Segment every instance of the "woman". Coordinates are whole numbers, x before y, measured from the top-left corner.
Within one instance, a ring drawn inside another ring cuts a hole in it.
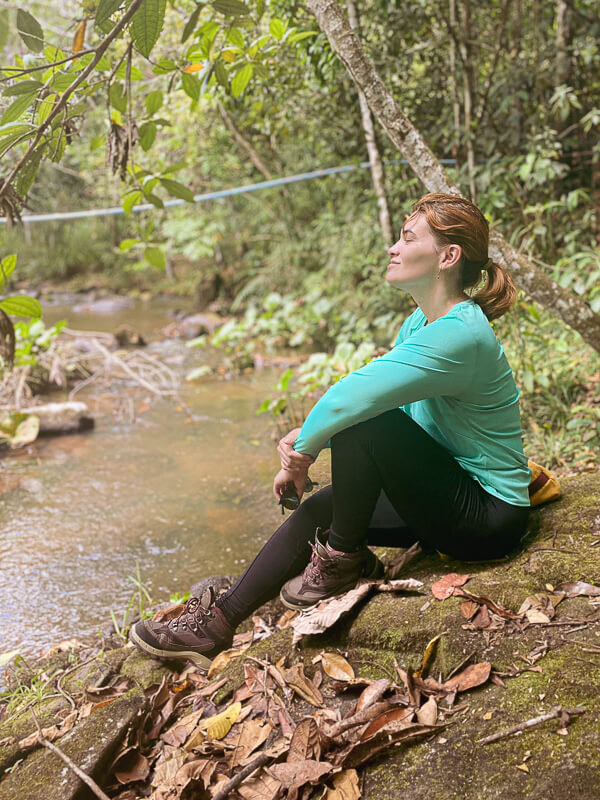
[[[446,194],[427,194],[416,203],[399,240],[389,249],[388,284],[409,292],[419,308],[405,320],[392,350],[339,381],[316,404],[301,427],[282,439],[278,448],[283,469],[275,476],[273,491],[278,500],[291,481],[302,498],[308,469],[322,448],[331,445],[332,484],[304,501],[279,528],[230,591],[215,600],[211,590],[207,605],[192,597],[181,616],[166,622],[140,621],[131,631],[131,640],[146,653],[161,658],[188,658],[206,668],[217,653],[230,646],[236,625],[279,592],[285,605],[300,610],[353,587],[361,577],[381,577],[383,567],[367,545],[407,546],[418,539],[424,546],[466,560],[494,559],[511,552],[527,529],[530,472],[523,452],[517,388],[504,352],[489,323],[507,311],[516,298],[516,289],[506,270],[488,258],[489,227],[486,218],[470,200]],[[487,274],[486,284],[472,297],[466,291],[480,285],[483,269]]]

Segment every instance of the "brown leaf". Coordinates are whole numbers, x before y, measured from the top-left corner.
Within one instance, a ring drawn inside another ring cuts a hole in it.
[[[281,782],[263,768],[258,773],[245,780],[241,785],[237,787],[237,793],[245,800],[275,800],[279,794],[281,787]]]
[[[376,590],[381,592],[402,591],[415,592],[420,590],[423,586],[423,582],[411,578],[409,579],[398,579],[383,581],[379,580],[374,583]]]
[[[415,542],[412,546],[398,556],[387,568],[386,577],[389,580],[395,579],[407,565],[409,563],[418,555],[422,552],[419,542]]]
[[[491,620],[488,608],[485,604],[481,606],[476,606],[478,610],[474,616],[471,621],[473,628],[481,630],[488,628],[491,624]]]
[[[395,730],[384,727],[368,740],[352,743],[341,751],[334,754],[334,765],[346,768],[355,768],[368,761],[377,755],[383,750],[399,742],[421,737],[440,729],[443,726],[433,726],[417,723]],[[395,724],[391,723],[390,728]]]
[[[541,592],[543,593],[537,593],[526,598],[519,609],[519,614],[524,614],[530,623],[548,623],[555,615],[555,608],[565,596],[565,594],[556,595]]]
[[[299,612],[295,610],[288,609],[280,616],[276,623],[276,627],[282,629],[286,628],[291,622],[294,619],[298,616]]]
[[[251,698],[254,694],[248,687],[245,683],[244,683],[235,691],[232,698],[234,702],[243,702]]]
[[[486,682],[490,676],[491,668],[491,663],[487,661],[468,666],[461,672],[443,684],[443,688],[447,691],[451,691],[455,690],[459,692],[469,690]]]
[[[466,600],[461,603],[460,608],[460,612],[463,617],[468,620],[471,620],[476,613],[480,607],[478,604],[470,600]]]
[[[600,596],[600,586],[596,586],[582,581],[568,581],[560,584],[554,588],[554,592],[564,592],[569,597],[573,597],[582,595],[589,596]]]
[[[185,604],[181,603],[178,603],[159,610],[153,615],[152,621],[162,622],[177,618],[182,614],[185,609]]]
[[[432,660],[439,640],[446,632],[442,632],[431,639],[428,643],[425,649],[421,666],[414,676],[420,677],[427,671]]]
[[[386,677],[375,681],[365,688],[359,697],[355,710],[355,714],[367,708],[372,705],[380,699],[390,687],[390,682]]]
[[[302,786],[306,783],[314,783],[319,782],[322,777],[332,771],[333,767],[331,763],[310,759],[290,762],[272,765],[268,770],[282,785],[285,789],[298,788]]]
[[[303,635],[309,635],[323,632],[335,624],[343,615],[347,613],[363,598],[370,593],[373,583],[368,581],[361,581],[354,589],[340,596],[330,598],[322,601],[312,608],[303,612],[290,623],[294,631],[292,644],[296,644]]]
[[[168,785],[172,785],[176,774],[187,758],[187,754],[182,750],[178,749],[170,752],[165,752],[160,755],[155,764],[153,777],[151,782],[153,786]]]
[[[261,720],[254,719],[250,719],[245,721],[228,734],[225,741],[228,745],[232,745],[233,749],[228,756],[228,762],[231,768],[235,768],[257,748],[267,740],[273,729],[269,723]]]
[[[161,738],[166,744],[177,747],[185,743],[188,737],[194,729],[199,721],[203,716],[204,710],[200,709],[189,714],[176,721],[166,732],[162,734]]]
[[[287,762],[311,760],[319,760],[321,755],[321,747],[319,731],[316,721],[311,717],[306,717],[297,724],[290,743],[290,747],[287,758]]]
[[[50,742],[54,741],[73,729],[79,715],[77,710],[73,710],[59,725],[54,725],[43,728],[41,732],[43,738]],[[18,744],[20,750],[26,750],[35,746],[39,740],[39,735],[37,730],[23,739],[19,740]]]
[[[466,583],[470,576],[469,574],[463,575],[455,573],[449,573],[434,583],[431,588],[433,594],[439,601],[444,600],[453,595],[455,587],[461,586]]]
[[[322,707],[324,703],[322,694],[305,675],[302,663],[297,663],[289,669],[282,671],[283,677],[289,686],[295,690],[297,694],[311,704],[317,707]]]
[[[355,674],[353,668],[344,657],[336,653],[323,653],[321,661],[324,672],[330,677],[336,680],[343,681],[350,681],[355,678]]]
[[[196,780],[201,779],[205,787],[208,786],[214,772],[218,765],[218,761],[211,759],[197,759],[185,763],[178,769],[173,781],[175,786],[179,786],[186,785],[189,780]]]
[[[416,685],[410,670],[403,670],[398,664],[396,660],[394,660],[396,670],[404,685],[411,705],[415,707],[420,707],[420,692]]]
[[[359,789],[359,781],[357,772],[353,769],[347,769],[340,772],[333,777],[333,788],[328,788],[323,800],[359,800],[361,793]]]
[[[414,709],[410,708],[396,708],[385,712],[377,717],[368,724],[365,730],[363,730],[360,736],[360,741],[364,741],[372,737],[383,727],[390,727],[390,723],[394,723],[394,728],[397,729],[407,727],[411,724],[414,717]]]
[[[454,594],[465,597],[477,603],[486,605],[491,611],[507,619],[519,619],[519,615],[514,613],[497,603],[487,596],[481,596],[473,594],[461,587],[457,586],[454,590]]]
[[[218,674],[233,660],[239,657],[250,647],[250,642],[238,648],[233,648],[222,651],[214,658],[207,673],[207,678],[210,679]]]
[[[150,772],[150,763],[146,757],[140,753],[138,749],[131,747],[121,754],[113,766],[115,776],[120,783],[124,784],[137,781],[145,780]]]
[[[433,725],[436,723],[438,714],[437,704],[435,698],[432,696],[417,712],[417,721],[422,724]]]
[[[278,716],[278,721],[282,732],[285,737],[292,737],[295,729],[295,725],[292,719],[287,710],[283,708],[279,708],[277,712]]]

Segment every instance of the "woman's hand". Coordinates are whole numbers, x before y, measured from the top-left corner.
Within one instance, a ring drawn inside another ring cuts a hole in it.
[[[297,471],[291,472],[287,470],[283,469],[278,472],[274,479],[273,488],[273,493],[278,503],[289,483],[293,483],[295,487],[299,500],[301,500],[304,492],[308,470],[308,466],[302,471]]]
[[[283,470],[286,470],[291,473],[302,472],[306,472],[311,464],[314,463],[314,459],[309,455],[296,452],[293,448],[293,444],[300,434],[301,428],[296,428],[281,439],[277,448]]]

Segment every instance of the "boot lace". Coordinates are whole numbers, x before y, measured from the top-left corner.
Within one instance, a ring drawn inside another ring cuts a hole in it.
[[[318,552],[317,547],[310,539],[308,542],[312,550],[310,561],[305,569],[304,576],[305,581],[317,584],[320,583],[325,573],[330,572],[335,569],[336,563],[333,559],[327,559],[321,556]]]
[[[180,615],[172,620],[170,620],[168,624],[173,631],[189,629],[196,633],[209,619],[215,616],[212,609],[213,601],[212,595],[208,608],[202,605],[199,597],[190,597],[184,609]]]

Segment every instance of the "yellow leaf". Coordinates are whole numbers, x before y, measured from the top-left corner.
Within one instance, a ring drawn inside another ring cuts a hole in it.
[[[240,702],[236,702],[219,714],[206,720],[206,726],[208,737],[215,739],[221,739],[225,737],[241,713],[242,705]],[[202,722],[199,724],[202,726]]]
[[[488,712],[483,715],[483,719],[486,720],[490,720],[492,717],[492,712]]]
[[[354,670],[344,657],[336,653],[323,653],[321,661],[324,672],[330,677],[336,680],[343,681],[349,681],[355,678]]]
[[[516,768],[526,773],[529,773],[529,769],[527,765],[525,764],[521,764],[516,766]]]
[[[415,677],[422,677],[427,670],[431,661],[432,661],[436,646],[438,641],[446,632],[442,632],[429,641],[425,649],[421,666],[414,674]]]
[[[204,65],[200,63],[195,63],[186,66],[183,71],[186,73],[191,74],[199,72],[204,69]]]
[[[74,53],[79,52],[83,50],[86,30],[87,21],[83,20],[79,25],[75,33],[73,43],[73,47],[72,49]]]

